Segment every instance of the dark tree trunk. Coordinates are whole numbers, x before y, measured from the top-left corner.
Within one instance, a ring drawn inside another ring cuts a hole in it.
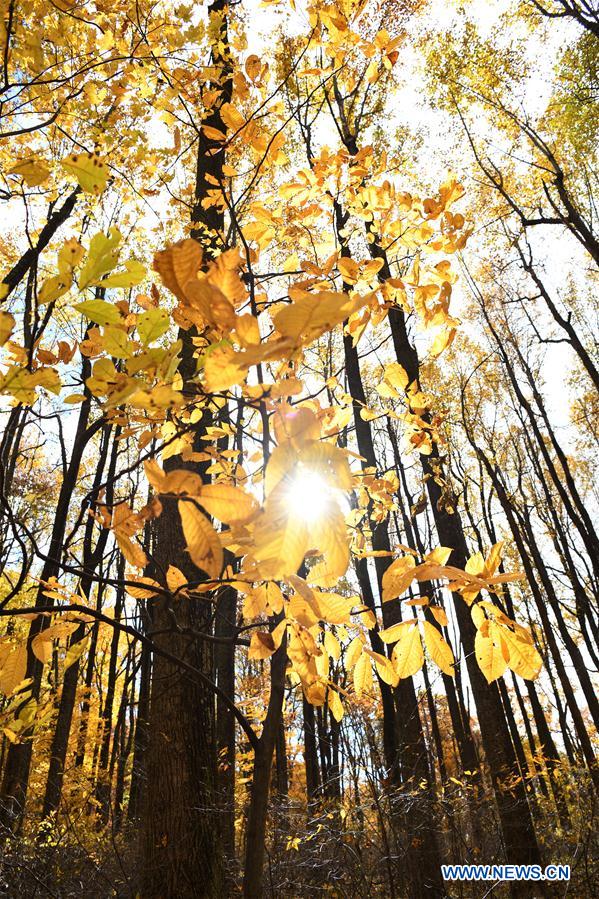
[[[50,541],[40,579],[44,582],[60,573],[64,540],[72,497],[75,491],[84,450],[101,424],[100,420],[88,427],[91,404],[89,393],[80,408],[71,455],[61,485],[57,502]],[[32,741],[11,744],[8,750],[0,796],[0,827],[4,835],[19,828],[24,813],[32,756]],[[32,652],[31,642],[48,624],[48,617],[37,617],[31,624],[27,641],[28,653],[26,677],[32,679],[30,695],[38,699],[42,685],[43,665]],[[53,602],[44,595],[44,585],[39,588],[36,598],[36,606],[47,606]],[[90,363],[86,357],[82,357],[82,375],[83,381],[90,374]]]
[[[271,682],[269,702],[261,736],[255,748],[253,772],[250,795],[250,802],[246,832],[246,852],[244,870],[243,891],[244,899],[262,899],[263,893],[262,885],[265,850],[266,826],[273,755],[283,707],[287,657],[287,640],[285,635],[280,646],[271,658]]]
[[[68,745],[80,671],[80,662],[78,658],[67,670],[64,675],[58,714],[50,750],[50,760],[42,813],[44,818],[58,809],[62,786]],[[84,536],[83,567],[86,573],[80,582],[80,589],[83,596],[89,598],[93,585],[93,576],[105,549],[109,533],[108,529],[102,529],[99,534],[95,548],[92,549],[94,523],[91,515],[86,523]],[[93,497],[97,496],[100,487],[109,446],[110,429],[105,430],[92,492]],[[115,472],[118,443],[114,441],[107,478],[110,484]],[[70,644],[75,645],[85,637],[86,625],[82,622],[72,636]],[[107,502],[112,501],[108,491]]]
[[[146,782],[145,758],[148,741],[149,702],[151,677],[151,653],[149,647],[144,643],[141,652],[140,679],[136,722],[133,743],[133,754],[129,800],[127,814],[129,821],[135,821],[141,816]]]

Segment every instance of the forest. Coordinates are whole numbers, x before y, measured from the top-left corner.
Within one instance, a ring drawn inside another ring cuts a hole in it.
[[[598,895],[599,559],[599,326],[596,300],[599,263],[599,4],[591,0],[3,0],[0,21],[0,721],[0,897],[199,899],[302,897],[417,899],[590,899]]]

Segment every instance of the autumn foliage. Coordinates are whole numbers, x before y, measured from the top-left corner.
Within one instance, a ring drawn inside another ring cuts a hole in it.
[[[474,1],[444,15],[438,4],[376,0],[193,4],[6,1],[2,19],[1,198],[7,212],[1,231],[0,656],[0,869],[9,895],[138,895],[145,899],[244,896],[482,896],[481,884],[443,883],[441,863],[572,864],[571,895],[589,896],[594,872],[592,813],[596,788],[598,533],[595,477],[598,375],[589,284],[599,262],[595,201],[597,17],[586,4],[515,2],[496,10]],[[555,60],[530,61],[530,47],[555,51]],[[522,882],[504,895],[541,896]],[[548,96],[532,102],[541,81]]]

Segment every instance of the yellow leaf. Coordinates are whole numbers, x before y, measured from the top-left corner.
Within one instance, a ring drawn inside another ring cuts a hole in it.
[[[330,501],[316,520],[311,523],[309,541],[312,547],[325,557],[327,575],[337,578],[343,576],[347,570],[350,556],[348,536],[344,518],[336,502]]]
[[[542,666],[542,658],[532,643],[522,638],[519,634],[512,632],[508,626],[494,624],[500,631],[501,637],[507,646],[509,657],[507,663],[511,670],[525,679],[534,680],[538,675]]]
[[[485,561],[484,570],[484,577],[489,578],[494,575],[501,561],[502,552],[504,544],[504,541],[499,541],[492,547]]]
[[[391,660],[387,657],[371,650],[365,647],[364,652],[368,654],[374,661],[380,679],[391,686],[396,687],[400,680]]]
[[[124,359],[130,358],[133,354],[133,348],[128,339],[126,330],[122,327],[114,325],[105,325],[102,337],[102,342],[106,353],[110,356],[115,358]],[[90,301],[93,303],[98,303],[103,301]],[[84,306],[86,304],[79,304]]]
[[[188,583],[186,576],[175,566],[169,564],[166,574],[166,580],[169,591],[173,593],[178,591]]]
[[[184,536],[189,554],[194,564],[199,568],[207,573],[210,578],[218,578],[222,570],[223,564],[223,549],[217,533],[208,520],[193,502],[180,500],[178,504],[179,513],[181,518]]]
[[[243,346],[260,344],[261,337],[258,318],[248,313],[235,318],[235,330],[240,342]]]
[[[360,277],[360,267],[352,258],[340,258],[337,263],[337,267],[342,277],[344,282],[351,285],[356,284]]]
[[[53,652],[53,642],[52,633],[48,633],[49,629],[43,631],[35,636],[31,642],[31,649],[36,658],[44,664],[51,660]]]
[[[477,662],[488,683],[493,682],[504,674],[507,667],[507,661],[503,651],[499,640],[495,641],[492,637],[486,636],[478,629],[475,638],[475,654]]]
[[[329,689],[328,694],[328,704],[332,714],[336,721],[339,722],[342,720],[344,712],[343,705],[340,696],[336,690]]]
[[[100,157],[99,151],[92,153],[88,153],[74,154],[63,160],[61,164],[66,170],[75,175],[80,186],[84,192],[90,193],[98,195],[105,189],[108,177],[108,169]]]
[[[50,171],[43,161],[38,160],[32,156],[17,162],[12,168],[8,170],[7,174],[13,174],[22,177],[30,188],[38,186],[46,181],[50,175]]]
[[[258,510],[257,500],[250,494],[235,486],[223,483],[215,483],[202,486],[197,496],[199,502],[210,515],[227,524],[247,522]]]
[[[238,356],[230,345],[218,345],[205,356],[204,369],[204,381],[205,389],[212,394],[227,390],[231,387],[242,383],[247,376],[248,368],[245,364],[240,363]]]
[[[274,448],[268,461],[265,474],[264,484],[266,497],[268,496],[282,479],[298,464],[298,455],[293,446],[289,443],[285,443]]]
[[[253,81],[257,80],[263,68],[263,62],[257,55],[253,54],[247,57],[244,68],[247,75]]]
[[[244,596],[243,607],[243,618],[248,619],[257,617],[267,611],[267,600],[265,587],[263,585],[251,590]]]
[[[396,598],[406,591],[412,582],[415,576],[413,570],[416,566],[414,559],[411,555],[406,555],[395,560],[384,573],[382,581],[383,594],[382,599],[385,602]]]
[[[351,489],[353,484],[352,474],[349,465],[347,454],[339,447],[329,442],[317,440],[305,447],[300,455],[303,466],[308,469],[319,473],[338,489],[345,490]]]
[[[471,611],[471,616],[474,623],[477,629],[480,629],[484,621],[486,620],[484,612],[479,603],[472,606]]]
[[[201,126],[203,132],[208,139],[212,141],[221,142],[226,141],[226,134],[220,130],[214,127],[206,125]]]
[[[296,451],[303,451],[312,447],[313,443],[320,439],[320,424],[313,409],[306,406],[292,406],[288,403],[281,403],[273,417],[274,431],[278,443],[282,445],[288,442],[293,446]]]
[[[284,336],[291,338],[298,342],[308,342],[315,339],[326,331],[331,329],[355,312],[365,304],[366,298],[359,295],[351,299],[344,293],[327,291],[319,293],[310,293],[304,292],[297,300],[280,310],[274,317],[274,324],[277,331]]]
[[[360,637],[355,637],[348,646],[345,658],[345,666],[347,670],[350,670],[355,664],[362,652],[364,644]]]
[[[200,476],[186,469],[175,469],[165,474],[160,482],[159,492],[162,493],[182,496],[187,495],[198,496],[204,485]],[[157,477],[154,468],[153,477]]]
[[[355,692],[358,696],[364,693],[371,693],[373,686],[373,680],[371,663],[367,654],[363,652],[358,659],[353,670],[353,679]]]
[[[113,270],[118,263],[119,255],[119,244],[123,238],[117,228],[111,228],[107,236],[101,232],[92,237],[88,251],[88,257],[79,277],[79,285],[81,289],[96,283],[102,275]]]
[[[262,613],[273,615],[282,612],[284,607],[284,599],[281,591],[278,585],[271,580],[264,585],[260,585],[252,590],[244,603],[244,614],[248,617],[254,617]]]
[[[140,338],[144,346],[148,346],[153,342],[161,337],[169,329],[170,319],[168,313],[163,309],[155,308],[151,308],[139,316],[137,320],[137,330]]]
[[[455,674],[454,668],[455,660],[451,648],[445,640],[442,635],[430,622],[425,621],[423,622],[425,644],[428,652],[433,662],[447,675],[452,676]]]
[[[303,590],[301,594],[296,591],[290,598],[287,610],[287,617],[293,619],[304,627],[310,628],[318,623],[320,615],[312,591],[308,589],[307,591]]]
[[[145,279],[147,273],[144,265],[140,262],[131,258],[125,262],[125,271],[117,272],[103,279],[100,283],[102,287],[119,288],[126,288],[138,285]]]
[[[79,659],[85,650],[87,643],[87,638],[83,638],[75,643],[70,644],[65,655],[64,666],[65,671]]]
[[[163,485],[165,481],[165,473],[158,463],[153,459],[146,459],[144,462],[144,468],[146,476],[151,486],[158,492],[163,492]]]
[[[439,606],[429,606],[430,610],[435,618],[438,624],[442,626],[447,626],[448,622],[447,614],[443,608]]]
[[[479,576],[483,574],[485,570],[485,560],[481,553],[477,552],[468,559],[465,566],[465,572]]]
[[[326,631],[324,635],[324,645],[326,650],[330,657],[336,661],[340,658],[341,652],[341,648],[337,638],[331,631]]]
[[[199,313],[202,319],[214,326],[229,330],[236,325],[236,316],[234,306],[220,288],[211,283],[207,277],[189,280],[185,286],[186,302],[185,311],[193,320],[193,312]]]
[[[26,674],[27,660],[27,649],[25,645],[18,645],[5,658],[0,669],[0,690],[7,695],[11,694],[14,690],[24,679]]]
[[[266,577],[273,579],[281,579],[289,575],[294,575],[300,566],[309,547],[309,532],[306,522],[289,507],[286,488],[286,484],[282,483],[275,488],[267,499],[262,514],[255,521],[254,528],[252,554],[260,564],[260,568]]]
[[[449,328],[442,328],[436,335],[430,349],[430,355],[436,358],[441,355],[451,344],[456,336],[457,330],[454,326]]]
[[[136,585],[134,586],[128,584],[125,589],[129,594],[138,599],[143,599],[150,598],[156,595],[156,589],[154,588],[160,589],[160,585],[155,581],[150,578],[142,577],[137,578],[129,578],[129,580],[135,580]]]
[[[397,643],[394,648],[392,657],[395,669],[400,679],[410,677],[419,671],[424,661],[424,658],[419,629],[417,623],[405,629],[404,629]]]
[[[139,544],[133,543],[129,536],[115,531],[115,536],[120,549],[123,555],[128,562],[135,567],[140,568],[144,568],[148,563],[147,556]]]
[[[315,592],[315,595],[322,620],[334,625],[345,624],[350,624],[351,620],[350,615],[355,602],[353,597],[348,598],[332,593]]]
[[[452,548],[442,547],[438,547],[425,556],[425,561],[434,564],[445,565],[452,552]]]
[[[76,304],[74,308],[95,323],[102,325],[117,324],[122,321],[122,316],[117,306],[100,299],[95,299]]]
[[[401,392],[405,391],[409,383],[409,378],[404,368],[398,363],[391,363],[384,366],[384,380],[393,388]]]
[[[276,649],[272,635],[268,632],[256,631],[252,634],[248,651],[248,659],[253,660],[259,660],[268,658],[274,653]]]
[[[0,346],[3,346],[10,337],[14,328],[16,323],[13,315],[7,312],[0,312]]]
[[[185,302],[186,296],[184,289],[187,283],[198,276],[203,260],[203,251],[201,245],[195,240],[188,238],[172,245],[154,255],[154,268],[159,274],[165,286],[180,300]]]

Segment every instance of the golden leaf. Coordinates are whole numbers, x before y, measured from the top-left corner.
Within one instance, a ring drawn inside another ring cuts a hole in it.
[[[279,311],[274,317],[274,324],[277,331],[285,337],[289,337],[298,342],[308,342],[315,339],[326,331],[331,329],[354,313],[365,304],[366,298],[359,295],[351,299],[344,293],[327,291],[319,293],[304,293],[296,300]]]
[[[140,568],[144,568],[148,563],[147,556],[139,544],[133,543],[129,537],[124,534],[120,534],[115,532],[116,540],[123,555],[128,562],[135,567]]]
[[[537,677],[542,667],[542,658],[533,644],[519,635],[506,626],[493,623],[491,633],[494,627],[500,629],[501,639],[505,642],[509,655],[507,663],[510,669],[523,678],[533,680]]]
[[[341,652],[341,647],[338,639],[332,632],[326,631],[323,639],[325,648],[330,657],[336,661],[340,658]]]
[[[181,593],[181,589],[188,583],[187,577],[175,566],[169,564],[166,574],[166,581],[168,588],[171,593],[177,592]]]
[[[17,162],[13,167],[8,170],[7,174],[13,174],[22,177],[29,187],[36,187],[43,183],[48,179],[50,172],[45,163],[31,156]]]
[[[406,591],[414,579],[415,575],[414,569],[416,566],[414,559],[411,555],[406,555],[395,560],[384,573],[382,581],[383,595],[382,594],[383,603],[396,598]]]
[[[186,302],[185,286],[188,282],[197,277],[203,262],[203,251],[201,245],[195,240],[189,238],[173,244],[154,255],[154,270],[158,272],[164,285],[182,302]]]
[[[475,654],[477,662],[488,683],[495,681],[505,673],[507,666],[507,652],[504,652],[500,639],[489,636],[485,636],[481,630],[477,630],[475,637]]]
[[[65,671],[75,663],[82,655],[87,645],[88,641],[86,637],[78,641],[69,645],[65,654],[64,667]]]
[[[350,555],[347,531],[344,518],[337,503],[330,500],[317,519],[311,523],[309,540],[311,547],[324,556],[327,575],[338,578],[344,575],[348,568]]]
[[[355,692],[358,696],[364,693],[371,693],[373,686],[373,680],[371,663],[367,654],[364,651],[359,657],[355,665],[353,672],[353,679]]]
[[[328,704],[332,714],[336,721],[339,722],[342,720],[344,712],[343,705],[340,696],[336,690],[329,689],[328,694]]]
[[[108,169],[97,151],[92,153],[73,154],[61,162],[62,167],[71,173],[75,175],[80,186],[84,192],[99,195],[106,187],[108,176]]]
[[[448,625],[448,619],[447,615],[445,611],[441,606],[429,606],[429,607],[437,623],[444,627]]]
[[[15,319],[13,315],[7,312],[0,312],[0,346],[3,346],[10,337],[15,326]]]
[[[454,669],[455,660],[451,648],[442,635],[429,621],[423,621],[425,645],[432,660],[446,675],[453,676],[455,672]]]
[[[255,497],[236,486],[223,483],[214,483],[202,486],[197,493],[197,498],[199,502],[210,515],[227,524],[235,524],[248,522],[258,510],[258,504]]]
[[[259,660],[268,658],[275,652],[276,648],[272,635],[270,633],[261,631],[256,631],[251,635],[250,645],[248,652],[248,659],[253,660]]]
[[[392,658],[396,672],[400,678],[406,678],[412,676],[420,670],[424,661],[424,657],[418,625],[415,623],[404,630],[394,648]]]
[[[396,687],[399,681],[399,677],[391,660],[385,656],[369,649],[365,647],[364,652],[368,654],[374,661],[380,679],[391,686]]]
[[[347,670],[350,670],[356,663],[363,650],[364,643],[360,637],[358,636],[351,641],[347,649],[345,659],[345,665]]]
[[[260,564],[260,569],[266,577],[273,579],[282,579],[297,572],[309,547],[309,532],[305,521],[289,507],[285,483],[278,485],[267,498],[263,511],[254,524],[253,543],[251,553]]]
[[[19,645],[14,648],[5,658],[0,668],[0,690],[7,695],[11,694],[15,689],[24,679],[26,675],[27,659],[27,649],[25,645]]]
[[[353,597],[348,598],[333,593],[315,592],[316,601],[319,609],[321,619],[331,624],[351,624],[350,615],[355,602]]]
[[[187,550],[194,564],[199,568],[207,573],[210,578],[218,578],[223,568],[223,550],[218,534],[204,515],[192,501],[179,500],[178,507],[182,524],[184,537],[187,545]]]
[[[31,642],[31,649],[36,658],[44,664],[51,660],[53,652],[53,634],[47,632],[51,629],[46,629],[35,636]]]
[[[160,585],[152,579],[147,577],[140,577],[130,580],[135,580],[135,586],[127,584],[125,588],[128,593],[135,598],[140,599],[150,598],[156,595],[156,591],[160,589]]]

